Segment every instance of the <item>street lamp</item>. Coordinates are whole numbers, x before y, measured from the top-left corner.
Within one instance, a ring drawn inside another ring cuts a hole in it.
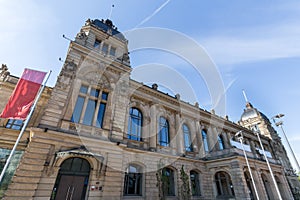
[[[284,130],[283,127],[283,121],[276,122],[275,119],[275,118],[279,119],[283,117],[285,115],[283,114],[279,114],[277,115],[273,117],[272,117],[274,124],[278,127],[280,127],[282,132],[287,144],[288,144],[289,149],[291,153],[296,164],[297,170],[299,173],[300,171],[300,169],[299,164],[295,156],[294,151],[293,151],[289,142],[286,135]]]
[[[273,182],[275,186],[275,188],[279,198],[279,200],[283,200],[282,199],[278,186],[276,181],[272,170],[267,157],[262,143],[260,137],[260,132],[257,127],[257,125],[255,125],[254,128],[254,134],[257,135],[261,148],[263,152],[264,157],[267,163],[267,165],[269,169]]]
[[[243,136],[242,131],[238,131],[235,135],[235,136],[240,142],[242,147],[246,162],[248,168],[252,181],[253,186],[255,191],[255,194],[257,198],[257,200],[259,200],[258,191],[257,193],[256,185],[254,181],[254,180],[250,166],[248,160],[245,150],[243,143]]]

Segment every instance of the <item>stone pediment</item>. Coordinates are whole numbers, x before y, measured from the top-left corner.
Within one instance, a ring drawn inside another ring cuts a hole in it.
[[[101,161],[103,161],[104,157],[100,154],[93,153],[89,151],[84,147],[79,147],[81,148],[72,149],[70,150],[60,151],[56,153],[56,158],[63,158],[71,156],[78,156],[89,157],[93,157],[100,160]]]
[[[82,147],[59,151],[55,153],[55,156],[51,164],[47,166],[45,171],[48,175],[49,176],[54,173],[55,169],[58,171],[63,161],[71,157],[84,157],[91,162],[89,163],[92,164],[92,168],[96,170],[96,176],[98,177],[100,176],[103,165],[104,156],[100,155],[102,154],[93,153],[89,151],[83,146],[80,146]]]

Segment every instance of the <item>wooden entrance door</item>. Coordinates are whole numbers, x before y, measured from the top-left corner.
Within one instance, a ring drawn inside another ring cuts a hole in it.
[[[88,186],[88,182],[90,171],[90,165],[87,160],[81,158],[75,157],[67,159],[62,163],[62,164],[57,177],[50,200],[84,200],[86,195],[86,193]]]
[[[84,190],[84,184],[86,177],[82,176],[78,176],[62,175],[61,178],[58,188],[57,192],[56,199],[61,200],[80,200],[84,199],[84,193],[83,188]]]

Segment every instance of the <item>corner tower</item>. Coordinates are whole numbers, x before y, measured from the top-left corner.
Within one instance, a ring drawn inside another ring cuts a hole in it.
[[[250,102],[247,102],[244,111],[241,116],[239,123],[242,126],[252,130],[255,128],[257,128],[260,132],[263,135],[273,140],[278,138],[279,137],[277,133],[272,126],[270,121],[266,116],[265,114],[264,114],[254,107],[253,106]]]
[[[124,127],[121,120],[125,118],[125,113],[124,106],[128,104],[128,100],[127,96],[128,92],[129,80],[131,70],[128,49],[128,42],[122,33],[120,33],[110,20],[92,20],[88,19],[82,27],[80,31],[76,36],[74,41],[71,40],[66,58],[54,88],[44,114],[40,122],[39,127],[71,133],[76,133],[84,131],[92,135],[107,135],[113,139],[117,140],[122,138],[122,134]],[[113,113],[119,114],[113,116]]]
[[[280,137],[274,128],[273,128],[271,123],[267,116],[261,112],[256,108],[249,102],[246,103],[246,108],[241,116],[241,118],[239,122],[240,125],[248,129],[255,131],[259,131],[261,135],[262,135],[269,138],[274,154],[280,161],[283,165],[285,169],[286,172],[293,172],[293,170],[285,149],[283,145]]]

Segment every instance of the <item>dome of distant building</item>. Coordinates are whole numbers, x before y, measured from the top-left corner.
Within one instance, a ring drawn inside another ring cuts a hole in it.
[[[255,108],[254,108],[250,102],[247,102],[246,104],[246,108],[241,116],[241,121],[245,121],[249,119],[254,118],[261,116],[264,120],[269,121],[269,120],[266,115],[261,112],[260,112]]]
[[[245,121],[251,118],[254,118],[259,116],[259,111],[258,113],[257,109],[253,108],[252,104],[249,101],[248,103],[247,101],[246,108],[241,116],[241,121]]]

